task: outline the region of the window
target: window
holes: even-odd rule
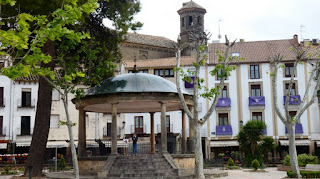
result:
[[[90,116],[86,115],[85,120],[86,124],[86,128],[90,127],[89,126],[89,117]]]
[[[181,19],[181,26],[184,27],[185,25],[185,21],[183,16]]]
[[[138,73],[149,73],[148,70],[149,69],[143,69],[138,71],[140,72]],[[129,70],[128,73],[133,73],[133,70]]]
[[[217,73],[217,80],[221,80],[223,75],[226,75],[224,74],[223,73],[222,69],[219,69]],[[225,80],[227,80],[227,77],[225,77]]]
[[[227,94],[228,90],[227,92],[227,86],[224,86],[220,95],[219,94],[219,98],[227,98],[228,95]]]
[[[30,116],[21,116],[21,135],[30,135]]]
[[[262,96],[261,93],[261,86],[259,85],[251,85],[251,97],[258,97]]]
[[[111,135],[111,123],[107,123],[107,136],[110,137]]]
[[[59,101],[60,99],[60,93],[55,89],[53,89],[52,94],[52,100],[55,101]]]
[[[220,113],[219,116],[219,126],[228,125],[229,125],[228,120],[228,113]]]
[[[5,131],[3,129],[3,116],[0,116],[0,135],[5,135]]]
[[[297,111],[289,111],[289,115],[291,119],[292,118],[296,116]],[[298,120],[297,123],[300,124],[300,120]]]
[[[293,76],[294,70],[294,64],[292,63],[286,63],[285,66],[285,77],[291,77],[292,74]]]
[[[252,120],[255,120],[263,122],[262,121],[262,112],[253,112],[252,115]]]
[[[60,123],[59,119],[59,115],[51,115],[50,120],[50,128],[59,128],[59,121]]]
[[[0,87],[0,107],[4,107],[4,88],[2,87]]]
[[[27,89],[22,89],[22,96],[21,107],[31,107],[31,89],[29,88],[25,88]]]
[[[189,16],[189,26],[193,26],[193,17],[191,16]]]
[[[154,75],[155,75],[163,77],[174,77],[174,73],[173,69],[155,69],[154,71]]]
[[[260,78],[259,65],[250,65],[250,78],[253,79],[259,79]]]
[[[143,116],[135,116],[135,133],[143,133],[144,132],[143,127]]]
[[[166,121],[167,133],[170,132],[170,115],[167,115],[166,117]]]
[[[296,95],[297,94],[296,90],[295,83],[293,83],[292,86],[290,95]],[[289,93],[289,83],[285,83],[285,95]]]
[[[199,25],[203,24],[201,22],[201,18],[202,17],[198,16],[197,21],[198,25]]]

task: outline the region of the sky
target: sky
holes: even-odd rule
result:
[[[232,0],[192,0],[206,9],[207,13],[205,14],[204,25],[206,32],[210,32],[212,35],[210,40],[218,40],[219,30],[219,24],[222,37],[222,42],[225,34],[232,40],[241,39],[248,41],[273,40],[284,39],[292,39],[294,34],[298,35],[299,40],[320,38],[320,0]],[[142,7],[140,12],[136,15],[134,20],[142,22],[144,24],[141,30],[137,30],[138,33],[165,37],[172,40],[176,40],[180,31],[179,16],[177,12],[182,6],[182,3],[190,0],[140,0]],[[108,26],[108,23],[104,23]]]

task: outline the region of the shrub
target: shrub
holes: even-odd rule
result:
[[[300,173],[303,179],[304,178],[320,178],[320,171],[300,171]],[[292,172],[290,169],[288,172],[287,170],[287,176],[290,178],[296,178],[297,176],[297,174]]]
[[[5,166],[4,169],[3,173],[2,171],[1,174],[2,175],[11,175],[19,173],[16,171],[10,171],[10,170],[9,166]]]
[[[236,160],[239,159],[240,154],[239,153],[238,151],[232,151],[231,154],[232,158]]]
[[[225,154],[223,153],[219,153],[218,156],[219,157],[221,158],[225,156]]]
[[[58,169],[60,170],[64,170],[66,167],[66,163],[63,155],[60,156],[60,161],[58,163]]]
[[[234,162],[232,158],[230,158],[227,163],[229,167],[230,166],[234,166]]]
[[[305,164],[318,164],[318,158],[317,156],[313,156],[309,154],[308,155],[306,154],[301,154],[299,155],[298,156],[298,165],[304,167],[307,165]],[[287,154],[282,162],[284,165],[290,166],[290,156],[288,155]]]
[[[253,160],[251,165],[256,171],[260,166],[260,164],[258,160],[256,158],[255,160]]]

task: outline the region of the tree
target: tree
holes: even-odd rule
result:
[[[253,159],[258,159],[261,164],[263,162],[259,152],[258,151],[258,146],[259,148],[258,142],[262,140],[263,134],[263,130],[267,128],[266,127],[265,123],[260,121],[248,121],[240,130],[240,131],[237,136],[237,140],[238,140],[240,148],[245,154],[245,161],[248,167],[249,166],[251,165]]]
[[[27,64],[31,62],[32,65],[41,61],[41,67],[50,67],[51,71],[41,71],[44,69],[37,71],[26,69],[25,73],[18,73],[20,70],[12,70],[7,73],[9,77],[13,78],[19,75],[27,75],[29,72],[35,75],[40,75],[38,97],[38,101],[35,125],[32,141],[29,152],[29,158],[27,166],[33,166],[33,176],[40,176],[42,173],[42,163],[47,141],[49,130],[49,123],[51,108],[51,95],[52,87],[49,83],[50,76],[45,77],[44,75],[54,76],[52,72],[57,61],[61,65],[61,60],[56,60],[50,61],[51,57],[56,58],[73,59],[65,64],[65,70],[70,70],[70,65],[74,64],[85,63],[80,66],[88,69],[76,69],[81,71],[74,75],[75,69],[69,73],[60,73],[66,75],[66,80],[68,89],[64,92],[72,91],[81,94],[78,90],[70,90],[69,86],[70,80],[78,84],[81,80],[83,84],[91,86],[99,83],[103,78],[112,76],[115,65],[111,62],[116,62],[120,60],[121,56],[118,45],[123,40],[122,36],[126,33],[129,28],[134,29],[141,27],[142,23],[132,23],[133,15],[141,10],[139,1],[135,0],[125,1],[107,0],[105,1],[99,1],[99,7],[95,13],[91,13],[89,17],[81,16],[80,11],[75,11],[69,6],[65,11],[64,18],[70,19],[69,15],[76,15],[77,23],[69,23],[62,25],[56,23],[54,27],[59,29],[52,32],[50,28],[39,32],[48,33],[37,49],[38,57],[38,61],[31,57],[27,58],[31,61],[24,62]],[[62,1],[55,1],[53,2],[34,0],[22,1],[18,1],[19,5],[19,12],[32,12],[33,15],[48,14],[62,5]],[[102,26],[102,22],[103,18],[108,18],[114,21],[117,27],[116,32]],[[89,10],[96,6],[96,1],[91,1],[83,0],[79,3],[88,15]],[[80,45],[75,45],[81,41],[79,38],[74,38],[74,34],[81,35],[80,31],[90,32],[91,39],[86,41],[82,40]],[[47,24],[54,16],[48,16],[47,20],[44,15],[39,26],[38,21],[29,22],[32,29],[38,28],[42,23]],[[12,14],[17,13],[13,8],[6,8],[8,17]],[[55,80],[57,86],[60,86],[63,90],[65,87],[63,82]],[[8,24],[15,24],[16,18],[8,18],[5,21],[12,21]],[[70,3],[76,6],[76,0],[63,1],[66,4]],[[71,45],[69,49],[64,45],[61,45],[61,39],[63,39],[63,43]],[[84,74],[80,73],[81,72],[85,73],[86,78],[74,79]],[[53,13],[64,13],[59,8]],[[28,30],[37,36],[38,31]],[[54,46],[54,41],[59,41],[58,45]],[[22,54],[22,58],[17,60],[26,61]],[[83,34],[82,39],[90,36]],[[29,50],[27,53],[33,52],[29,54],[34,54],[33,50]],[[42,54],[38,51],[41,47]],[[74,60],[80,61],[73,64]],[[28,46],[28,42],[24,45]],[[12,5],[15,2],[11,1]],[[67,28],[62,26],[69,26]],[[25,53],[20,51],[19,53]],[[41,58],[47,58],[42,60]]]
[[[284,111],[280,110],[278,102],[278,91],[277,93],[278,85],[278,73],[279,69],[286,67],[282,63],[285,61],[284,57],[280,54],[276,54],[271,57],[270,65],[271,69],[270,75],[272,79],[272,88],[273,98],[275,110],[277,115],[284,124],[288,129],[289,137],[289,151],[291,167],[292,172],[296,173],[298,177],[302,177],[301,176],[298,164],[297,153],[295,145],[295,125],[300,119],[305,110],[313,104],[317,95],[317,91],[319,88],[320,83],[319,70],[320,68],[318,60],[310,60],[310,58],[314,58],[316,55],[311,53],[307,54],[310,49],[297,45],[292,45],[291,49],[295,53],[295,57],[292,74],[290,80],[288,87],[288,90],[286,90],[285,94]],[[289,102],[294,83],[294,74],[296,74],[298,64],[302,64],[307,63],[312,67],[307,84],[303,97],[301,101],[295,99],[295,102],[299,104],[298,109],[295,116],[291,116],[289,113]],[[310,101],[307,100],[309,95],[311,94]],[[319,54],[316,59],[320,59],[320,55]]]
[[[217,75],[221,78],[221,80],[218,87],[210,89],[204,86],[199,85],[205,80],[199,77],[200,71],[200,67],[205,65],[207,56],[202,52],[205,52],[208,38],[208,34],[207,33],[196,30],[190,32],[192,44],[191,46],[196,50],[196,61],[193,63],[195,67],[194,78],[194,88],[193,99],[194,109],[197,109],[198,105],[198,98],[201,96],[213,100],[210,108],[206,114],[201,118],[199,118],[197,110],[190,111],[187,106],[183,96],[181,92],[180,83],[180,76],[183,76],[183,80],[191,82],[191,78],[180,68],[181,51],[186,47],[181,46],[180,38],[178,38],[178,43],[176,46],[176,54],[177,60],[176,71],[177,90],[182,104],[185,111],[191,121],[192,126],[188,126],[194,128],[194,141],[195,163],[195,172],[196,178],[204,178],[203,163],[203,156],[202,151],[201,136],[200,132],[201,128],[209,118],[215,109],[220,94],[223,88],[225,79],[226,77],[230,76],[230,72],[236,68],[229,63],[234,59],[228,57],[230,50],[236,41],[230,43],[226,36],[226,50],[224,56],[219,54],[219,63],[215,67],[210,73],[213,76]],[[205,93],[199,94],[198,90],[204,87]],[[221,76],[217,74],[220,69],[222,71]]]

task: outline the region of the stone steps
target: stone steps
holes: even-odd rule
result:
[[[185,176],[178,176],[178,171],[171,166],[165,158],[161,155],[140,155],[136,156],[118,156],[110,169],[108,175],[107,173],[107,178],[138,178],[145,179],[143,178],[154,179],[175,179],[190,178]]]

